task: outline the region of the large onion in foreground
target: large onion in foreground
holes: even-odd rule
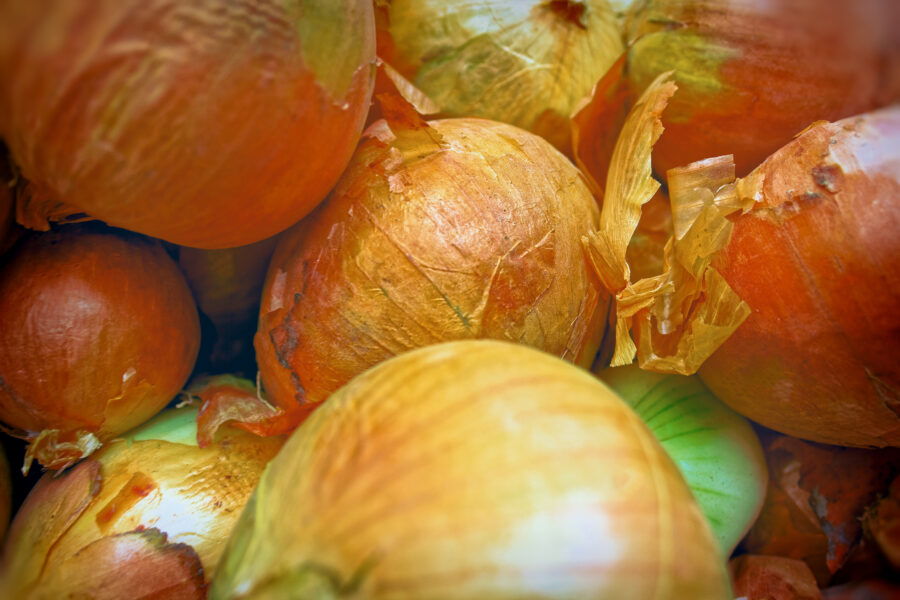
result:
[[[549,355],[520,345],[482,340],[435,345],[399,356],[365,373],[340,390],[297,430],[268,466],[238,522],[212,583],[212,599],[361,597],[374,599],[617,598],[668,600],[730,598],[728,576],[709,527],[673,462],[634,412],[591,374]]]
[[[544,137],[564,152],[570,152],[568,119],[576,105],[591,89],[624,50],[622,38],[613,8],[606,0],[424,0],[390,0],[382,3],[378,32],[379,54],[435,101],[444,116],[486,118],[514,124]]]
[[[823,3],[819,0],[645,0],[633,3],[629,17],[627,78],[637,94],[661,73],[673,70],[680,90],[672,99],[662,121],[666,130],[654,149],[654,167],[661,176],[669,169],[713,156],[734,154],[738,176],[744,176],[811,122],[821,119],[836,120],[867,111],[900,99],[900,41],[895,30],[900,14],[896,0],[860,0]]]
[[[114,225],[189,246],[218,248],[248,244],[273,235],[307,214],[332,188],[357,143],[369,107],[374,67],[374,20],[371,0],[248,1],[202,0],[93,0],[89,2],[26,1],[0,3],[0,131],[24,177],[31,182],[29,200],[20,208],[19,219],[29,227],[46,228],[46,222],[86,214]]]
[[[47,473],[32,490],[14,519],[0,565],[0,597],[23,599],[87,598],[117,600],[147,598],[205,598],[206,583],[212,576],[238,515],[252,492],[265,465],[282,446],[282,438],[261,438],[233,428],[221,428],[214,443],[203,449],[196,446],[196,405],[165,411],[141,427],[106,445],[101,451],[60,475]]]
[[[449,119],[429,122],[379,121],[369,128],[348,169],[326,203],[280,240],[267,274],[255,344],[262,381],[273,403],[284,409],[321,401],[360,372],[394,355],[426,345],[459,339],[496,338],[529,345],[589,367],[604,333],[609,300],[592,273],[580,239],[598,226],[599,211],[591,194],[575,166],[543,139],[510,125],[479,119]]]
[[[61,468],[93,452],[100,444],[142,423],[159,411],[181,390],[193,367],[199,348],[200,329],[196,306],[181,271],[158,243],[132,233],[91,225],[71,225],[48,233],[33,233],[6,255],[0,274],[0,421],[31,443],[26,459],[26,470],[33,456],[47,468]]]
[[[698,373],[716,396],[746,416],[777,431],[818,442],[858,446],[900,446],[900,180],[900,110],[900,106],[832,123],[819,123],[774,154],[737,186],[738,195],[751,201],[751,210],[736,217],[730,242],[712,263],[751,311],[750,316],[703,365]],[[685,169],[703,171],[704,162]]]

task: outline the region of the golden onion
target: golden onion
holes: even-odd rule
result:
[[[514,2],[503,0],[390,0],[380,3],[382,12],[377,33],[380,55],[435,101],[445,116],[462,117],[474,116],[511,123],[545,137],[563,152],[570,152],[568,119],[577,103],[585,96],[624,50],[622,39],[614,10],[606,0],[530,0]]]
[[[212,599],[315,598],[573,598],[690,599],[731,598],[727,574],[711,530],[678,469],[637,415],[617,396],[588,372],[535,349],[490,339],[435,345],[398,356],[362,374],[335,394],[294,433],[263,474],[234,531],[211,586]]]
[[[282,445],[282,437],[261,438],[236,429],[221,428],[215,442],[202,450],[196,443],[196,405],[165,411],[143,426],[104,446],[99,452],[60,475],[46,474],[33,488],[12,523],[0,566],[0,597],[26,599],[73,597],[110,598],[183,597],[201,597],[207,581],[213,574],[229,534],[264,467]]]
[[[599,223],[599,210],[580,174],[569,161],[541,138],[507,124],[478,119],[448,119],[425,122],[378,121],[370,127],[342,179],[327,201],[296,228],[282,235],[267,274],[255,343],[261,378],[272,403],[287,411],[301,404],[321,402],[358,373],[396,354],[430,344],[460,339],[493,338],[528,344],[584,366],[590,366],[604,332],[609,299],[593,275],[580,240]]]

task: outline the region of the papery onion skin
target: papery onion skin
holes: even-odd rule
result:
[[[643,370],[633,365],[596,370],[596,374],[636,411],[677,465],[713,528],[723,560],[727,559],[753,524],[763,505],[768,479],[765,457],[760,442],[748,421],[715,398],[697,377],[657,373]]]
[[[568,119],[579,100],[590,94],[591,88],[625,49],[613,9],[606,0],[530,0],[515,2],[503,0],[390,0],[380,9],[383,14],[378,31],[379,54],[433,100],[447,117],[479,117],[510,123],[540,135],[567,154],[571,152]]]
[[[110,224],[188,246],[220,248],[250,244],[278,233],[311,211],[335,183],[357,143],[368,110],[374,71],[374,20],[371,0],[253,1],[104,0],[68,3],[35,0],[0,4],[0,130],[31,189],[30,201],[19,210],[22,223],[38,229],[74,213],[87,213]]]
[[[750,0],[647,0],[633,4],[628,21],[629,56],[628,77],[638,93],[660,73],[674,69],[680,90],[671,101],[663,122],[666,130],[654,149],[654,169],[662,176],[671,168],[714,156],[734,153],[738,176],[744,176],[814,120],[838,120],[900,100],[900,45],[894,32],[899,14],[895,0],[867,0],[823,3],[818,0],[761,1]]]
[[[356,378],[338,392],[291,436],[280,453],[268,466],[232,535],[211,588],[211,598],[336,598],[345,594],[368,598],[672,598],[730,598],[727,577],[711,531],[674,464],[633,411],[592,375],[566,362],[524,346],[489,340],[471,340],[431,346],[398,356]]]
[[[777,431],[813,441],[852,446],[900,446],[900,303],[900,164],[896,158],[900,138],[900,110],[899,106],[832,123],[818,124],[774,154],[742,182],[746,194],[758,201],[752,210],[735,218],[731,241],[712,263],[752,311],[749,317],[698,371],[715,395],[747,417]]]
[[[343,177],[326,203],[280,240],[267,273],[255,346],[262,382],[272,402],[285,409],[304,402],[321,402],[358,373],[396,354],[430,344],[458,339],[489,338],[510,340],[538,348],[584,366],[590,366],[604,332],[609,298],[592,276],[580,238],[597,225],[600,211],[579,173],[569,161],[541,138],[507,124],[478,119],[445,119],[431,122],[422,129],[381,120],[370,127]]]
[[[130,233],[97,226],[69,225],[57,231],[30,234],[8,254],[0,272],[0,413],[1,422],[32,442],[44,431],[57,430],[60,444],[91,434],[101,443],[149,419],[169,402],[186,382],[198,354],[200,331],[196,306],[181,272],[159,243]],[[82,457],[62,451],[57,454],[52,446],[36,448],[38,460],[48,468],[60,468]]]
[[[197,405],[167,410],[141,427],[104,446],[102,450],[60,475],[46,474],[31,491],[14,520],[0,566],[0,590],[6,598],[92,597],[103,590],[94,588],[108,572],[118,570],[127,556],[114,553],[121,538],[155,530],[150,549],[141,565],[162,581],[149,583],[163,586],[171,575],[166,571],[153,573],[153,563],[171,551],[199,560],[201,586],[213,576],[227,538],[265,466],[283,445],[283,437],[261,438],[233,428],[222,428],[213,444],[201,450],[196,444]],[[68,572],[81,553],[96,552],[92,574]],[[139,584],[119,598],[144,597]],[[132,577],[133,566],[122,571],[122,578]]]

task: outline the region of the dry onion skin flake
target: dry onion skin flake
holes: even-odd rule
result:
[[[491,340],[469,340],[434,345],[400,355],[358,376],[329,399],[290,438],[262,476],[229,541],[210,589],[211,599],[326,598],[352,597],[378,599],[548,598],[731,599],[728,577],[712,532],[678,469],[637,415],[593,375],[555,357],[521,345]]]

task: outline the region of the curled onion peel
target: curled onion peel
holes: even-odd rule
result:
[[[722,559],[726,560],[754,522],[764,502],[768,478],[765,458],[759,439],[747,420],[715,398],[697,377],[655,373],[641,369],[636,364],[599,370],[597,375],[629,404],[642,419],[677,465],[711,525],[719,545]]]
[[[247,1],[103,0],[69,3],[38,1],[2,3],[0,10],[0,130],[25,178],[30,181],[30,196],[19,207],[19,221],[32,228],[47,228],[47,222],[88,215],[114,225],[189,246],[219,248],[249,244],[276,234],[311,211],[334,185],[357,143],[369,107],[375,59],[374,21],[371,0]]]
[[[391,0],[382,3],[378,42],[380,55],[432,99],[445,117],[479,117],[510,123],[535,133],[547,139],[563,152],[571,153],[568,122],[572,110],[623,51],[623,42],[614,11],[606,0],[529,0],[514,2],[502,0]]]
[[[71,225],[55,231],[30,235],[9,252],[0,274],[0,420],[16,434],[30,442],[24,465],[25,472],[34,458],[47,468],[62,468],[92,453],[100,444],[154,416],[176,395],[188,378],[198,354],[200,331],[196,306],[181,271],[158,243],[127,232],[92,226]]]
[[[269,465],[234,530],[211,586],[211,598],[444,598],[730,598],[727,575],[712,532],[674,463],[634,412],[591,374],[555,357],[521,345],[489,340],[469,340],[430,346],[395,357],[360,375],[337,392],[296,431]]]
[[[826,11],[819,0],[796,0],[765,2],[750,0],[646,0],[632,4],[627,22],[628,54],[626,73],[635,97],[663,72],[674,71],[679,88],[663,120],[666,130],[656,147],[653,158],[655,171],[662,177],[672,168],[717,155],[734,154],[738,177],[748,173],[810,123],[818,119],[837,120],[900,100],[900,46],[895,29],[900,13],[894,0],[864,0],[828,3]]]
[[[0,595],[6,598],[32,599],[70,597],[112,598],[204,598],[207,581],[212,577],[231,530],[265,466],[282,446],[283,438],[261,438],[236,429],[222,428],[210,446],[201,450],[196,443],[196,404],[164,411],[146,424],[105,445],[100,451],[60,475],[46,474],[35,486],[16,515],[5,546],[0,577]]]
[[[271,262],[265,285],[255,346],[262,382],[273,404],[286,412],[308,403],[318,403],[358,373],[394,355],[429,344],[458,339],[489,338],[528,344],[586,367],[591,364],[604,332],[609,300],[594,277],[580,241],[598,223],[598,208],[578,170],[542,138],[506,124],[478,119],[450,119],[425,122],[412,113],[397,112],[396,119],[379,121],[370,127],[338,186],[321,208],[282,237]]]
[[[737,411],[770,428],[797,437],[827,443],[858,446],[900,446],[900,296],[900,160],[900,105],[833,123],[816,123],[764,162],[746,178],[728,186],[741,203],[750,202],[750,209],[735,218],[730,242],[715,256],[714,267],[752,310],[746,322],[705,362],[699,373],[711,390]],[[697,164],[698,175],[709,181],[718,176]]]

